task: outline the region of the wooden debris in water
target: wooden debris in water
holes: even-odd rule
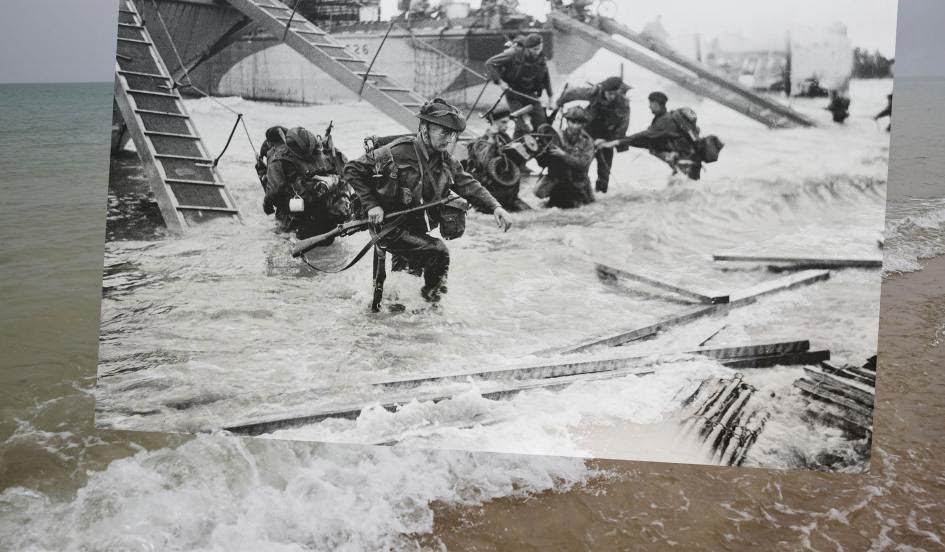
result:
[[[881,268],[883,263],[882,258],[868,259],[869,258],[857,259],[823,258],[789,257],[740,255],[726,255],[714,254],[713,261],[769,263],[783,263],[791,265],[798,265],[808,268],[828,269],[833,268]]]
[[[450,392],[441,390],[419,393],[409,390],[423,384],[440,383],[460,384],[473,378],[487,378],[477,383],[481,397],[492,400],[504,399],[521,392],[540,388],[557,389],[576,383],[636,375],[641,376],[655,373],[657,365],[681,354],[693,354],[713,358],[726,366],[743,368],[801,364],[813,364],[830,353],[825,351],[808,351],[809,341],[794,341],[741,347],[699,350],[660,357],[636,357],[534,366],[375,383],[378,388],[400,388],[402,393],[386,397],[380,407],[393,411],[412,401],[435,403],[452,398],[470,388],[463,385]],[[250,435],[258,435],[286,428],[315,423],[331,418],[357,419],[363,410],[371,406],[362,401],[327,409],[286,413],[233,424],[223,428],[234,433]]]
[[[829,279],[829,271],[810,270],[775,279],[750,287],[729,295],[729,302],[720,304],[696,307],[681,313],[642,327],[619,331],[610,335],[592,338],[576,344],[539,351],[533,354],[541,356],[576,353],[603,346],[617,346],[654,335],[659,332],[700,318],[722,314],[733,308],[744,306],[752,303],[759,297]]]
[[[710,295],[693,291],[649,277],[633,273],[599,263],[596,263],[595,267],[599,276],[603,279],[617,280],[622,278],[646,284],[653,287],[671,292],[696,301],[707,304],[712,304],[727,303],[730,298],[726,295]]]

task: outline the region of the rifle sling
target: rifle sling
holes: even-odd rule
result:
[[[339,269],[329,269],[317,267],[309,262],[303,253],[301,256],[303,262],[311,268],[319,272],[326,273],[340,273],[352,267],[360,261],[377,243],[396,229],[407,219],[401,216],[379,232],[375,234],[373,238],[345,265]]]

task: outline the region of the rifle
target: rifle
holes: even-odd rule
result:
[[[555,119],[558,114],[562,108],[563,104],[557,106],[552,112],[548,118],[548,122],[553,125]],[[568,88],[569,83],[565,83],[564,87],[559,95],[559,98],[564,95]]]
[[[293,258],[298,258],[318,245],[322,241],[336,237],[350,235],[359,231],[365,230],[372,224],[367,220],[357,220],[341,224],[332,230],[323,234],[305,239],[298,242],[293,248],[291,254]],[[452,196],[404,210],[385,214],[384,221],[386,221],[448,203],[457,199],[460,196]]]

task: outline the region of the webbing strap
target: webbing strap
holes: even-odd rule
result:
[[[353,259],[339,269],[329,269],[317,267],[309,262],[303,253],[301,257],[304,263],[314,270],[324,273],[340,273],[350,268],[359,262],[378,242],[398,228],[406,219],[406,217],[400,217],[376,234],[357,254]]]

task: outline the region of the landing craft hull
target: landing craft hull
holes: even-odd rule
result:
[[[140,2],[142,15],[155,38],[156,46],[179,82],[195,84],[200,90],[216,96],[236,96],[256,100],[323,104],[355,100],[357,96],[283,43],[280,37],[262,31],[227,4],[201,0],[158,0],[157,4]],[[425,96],[441,95],[459,104],[468,105],[474,102],[484,81],[479,76],[463,69],[464,64],[480,75],[486,75],[485,60],[502,50],[510,38],[522,33],[537,32],[543,35],[546,56],[551,60],[552,78],[569,73],[595,53],[572,44],[567,46],[567,54],[559,61],[556,55],[556,36],[546,28],[493,29],[458,26],[449,27],[440,21],[410,22],[410,31],[404,22],[394,27],[385,42],[386,22],[348,24],[327,28],[337,40],[349,46],[356,56],[369,61],[377,54],[373,71],[382,72]],[[480,103],[490,105],[498,96],[500,89],[490,86]],[[197,95],[198,90],[183,88],[182,93]],[[181,70],[178,54],[188,72]]]
[[[385,30],[333,32],[332,36],[349,47],[361,58],[371,60],[380,49],[372,70],[386,74],[425,96],[442,96],[457,104],[468,106],[474,103],[484,82],[480,75],[486,75],[485,60],[502,50],[510,34],[516,34],[516,30],[500,31],[461,28],[444,30],[437,28],[416,29],[412,37],[408,32],[395,28],[381,48]],[[357,96],[273,36],[247,36],[237,41],[192,72],[190,76],[212,95],[235,96],[257,100],[323,104],[357,100]],[[489,85],[479,105],[491,105],[502,90]],[[548,58],[554,60],[554,39],[550,31],[543,31]],[[555,63],[551,63],[552,80],[556,80],[560,72]],[[463,69],[464,64],[479,75]]]

